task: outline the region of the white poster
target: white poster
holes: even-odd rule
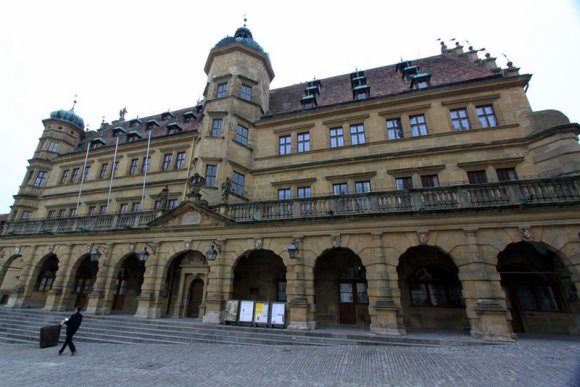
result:
[[[285,319],[285,303],[272,302],[271,307],[272,308],[271,315],[270,324],[275,325],[284,325]]]
[[[237,317],[239,301],[237,300],[227,300],[226,303],[225,313],[225,317],[224,320],[227,321],[237,321]]]
[[[269,306],[270,305],[266,302],[256,302],[255,304],[254,319],[254,323],[267,324],[268,324]]]
[[[251,323],[253,321],[254,301],[250,301],[244,300],[246,301],[241,301],[239,315],[239,322],[247,322]]]

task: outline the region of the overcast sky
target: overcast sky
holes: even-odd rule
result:
[[[558,109],[575,122],[580,121],[579,101],[580,79],[580,1],[490,0],[484,2],[415,0],[411,1],[302,1],[228,1],[199,2],[191,0],[104,0],[98,1],[20,0],[0,2],[0,213],[8,213],[43,129],[42,121],[54,110],[71,108],[76,94],[78,101],[75,111],[91,129],[97,129],[104,118],[108,122],[118,118],[119,109],[127,108],[126,120],[192,106],[202,95],[207,80],[203,69],[210,49],[223,37],[232,35],[243,23],[244,15],[255,40],[268,52],[276,75],[271,87],[276,88],[302,82],[396,63],[402,58],[408,60],[440,54],[439,38],[449,42],[453,37],[467,47],[467,41],[476,48],[486,48],[503,68],[506,62],[504,54],[524,73],[533,74],[528,93],[533,110]]]

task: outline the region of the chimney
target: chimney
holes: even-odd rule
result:
[[[456,42],[454,48],[450,50],[452,53],[458,56],[461,56],[463,53],[463,46],[460,45],[459,42]]]
[[[491,53],[486,53],[485,55],[485,59],[482,60],[483,65],[486,69],[491,71],[494,72],[498,72],[502,70],[497,66],[495,57],[491,57]]]
[[[469,46],[468,50],[465,54],[469,62],[473,63],[477,63],[479,62],[478,51],[480,50],[474,50],[472,46]]]
[[[504,76],[508,76],[509,77],[514,76],[518,76],[519,74],[519,67],[515,67],[513,66],[513,62],[509,61],[508,60],[507,65],[508,67],[503,70]]]

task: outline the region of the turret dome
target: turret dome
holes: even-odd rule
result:
[[[84,124],[84,120],[74,112],[74,106],[72,109],[68,110],[61,109],[61,110],[54,111],[50,113],[50,118],[67,122],[73,125],[82,130],[84,130],[85,125]]]
[[[264,50],[253,38],[251,31],[246,27],[244,26],[237,29],[233,37],[226,37],[219,41],[213,48],[221,48],[236,43],[244,45],[253,49],[268,57],[268,54]]]

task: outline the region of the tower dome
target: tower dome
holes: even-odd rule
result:
[[[84,121],[81,117],[74,113],[74,105],[70,110],[65,110],[63,109],[51,112],[50,114],[50,118],[67,122],[73,125],[82,130],[85,128]]]
[[[268,57],[268,54],[264,50],[253,38],[251,31],[244,25],[244,26],[237,29],[233,37],[228,36],[220,40],[213,48],[221,48],[236,43],[244,45],[251,48]]]

